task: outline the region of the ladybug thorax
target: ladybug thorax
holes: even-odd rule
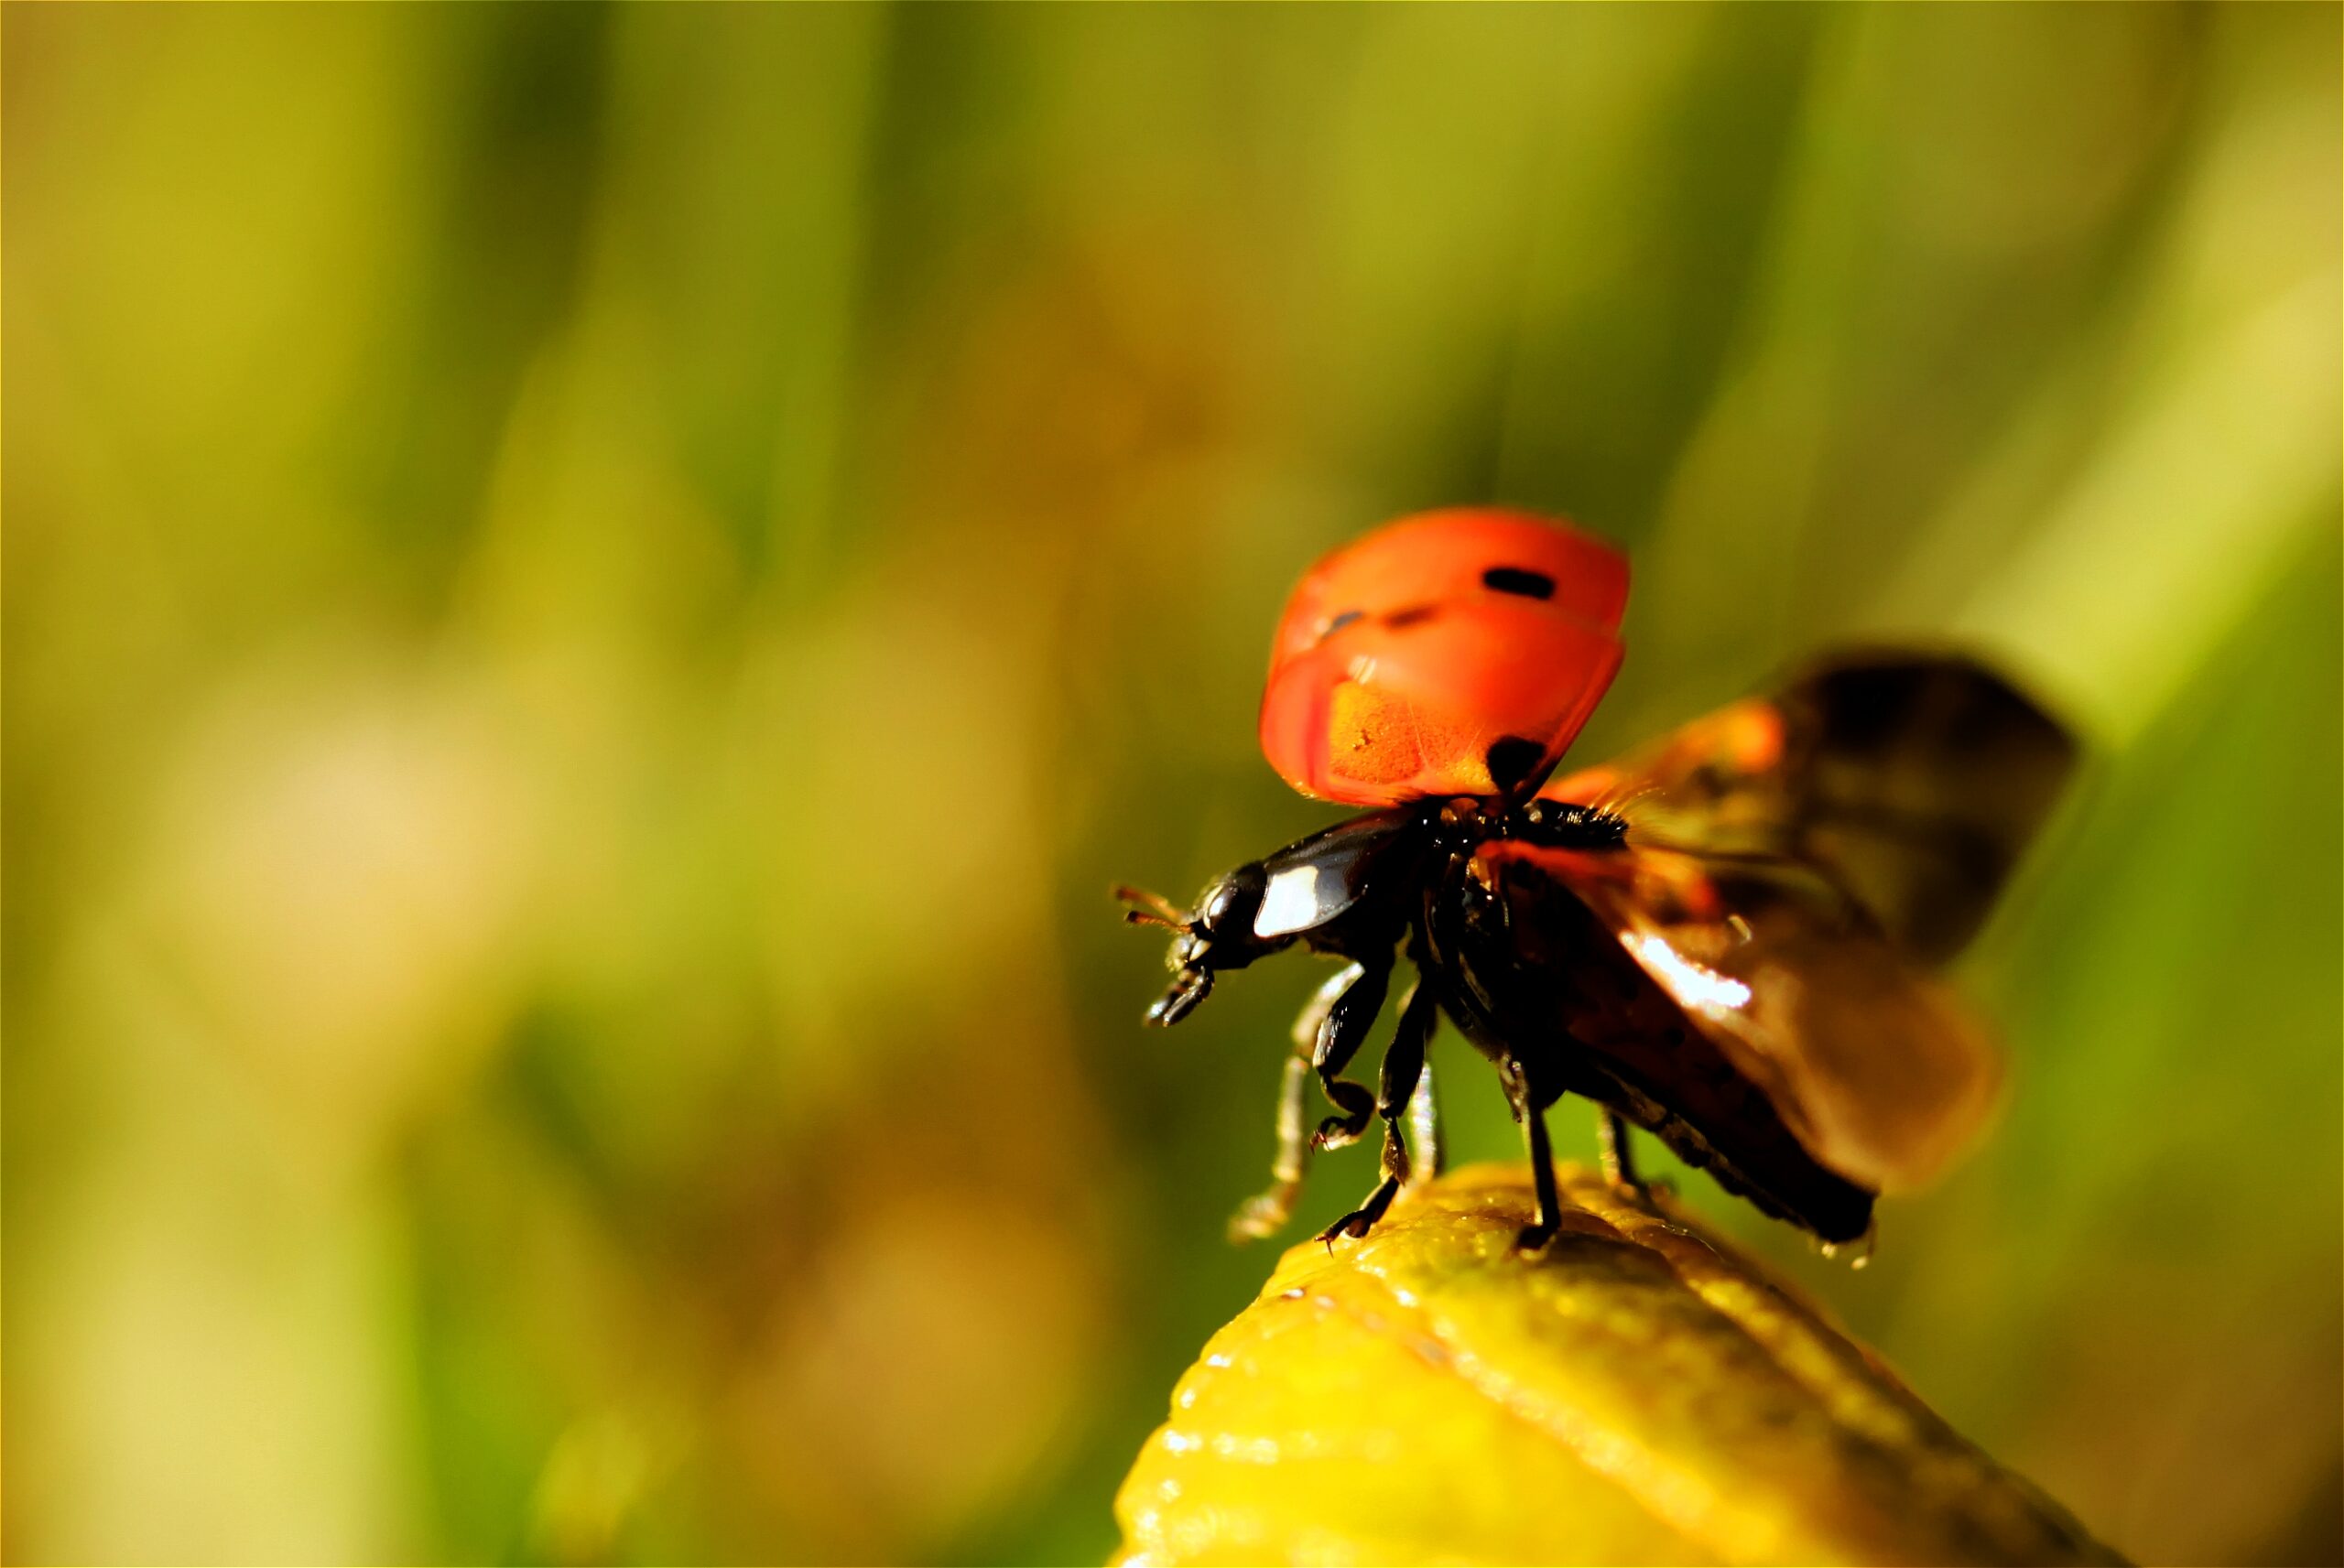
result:
[[[1469,849],[1492,841],[1515,839],[1542,848],[1593,851],[1614,849],[1625,847],[1628,824],[1624,818],[1598,807],[1540,798],[1518,806],[1501,797],[1455,796],[1441,803],[1434,818],[1438,835],[1453,848]]]

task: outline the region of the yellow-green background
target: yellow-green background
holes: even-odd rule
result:
[[[1583,754],[1639,739],[1848,634],[1950,634],[1989,648],[2074,716],[2096,765],[1965,977],[2009,1037],[2011,1100],[1982,1152],[1934,1194],[1886,1206],[1873,1269],[1830,1267],[1694,1179],[1693,1200],[1796,1269],[1954,1422],[2130,1552],[2163,1561],[2332,1561],[2339,1547],[2339,14],[2336,8],[9,8],[5,15],[6,1540],[12,1559],[1097,1560],[1112,1543],[1107,1499],[1184,1362],[1268,1270],[1220,1227],[1264,1175],[1284,1024],[1319,971],[1298,957],[1237,978],[1177,1033],[1142,1033],[1159,945],[1117,927],[1103,888],[1126,877],[1179,892],[1330,817],[1282,788],[1253,749],[1259,666],[1281,594],[1316,552],[1412,507],[1495,499],[1572,514],[1634,551],[1629,663]],[[1514,1147],[1487,1071],[1450,1040],[1437,1047],[1460,1152]],[[1323,1224],[1371,1180],[1363,1152],[1328,1161],[1303,1218]]]

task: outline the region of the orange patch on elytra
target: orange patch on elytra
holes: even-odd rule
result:
[[[1440,764],[1444,776],[1473,772],[1478,760],[1470,730],[1433,718],[1418,705],[1353,681],[1344,681],[1335,688],[1329,709],[1328,741],[1329,768],[1345,778],[1367,784],[1390,785],[1415,780],[1429,767]],[[1485,766],[1481,766],[1479,782],[1468,779],[1447,784],[1445,787],[1489,790]]]

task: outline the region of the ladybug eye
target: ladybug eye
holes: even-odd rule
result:
[[[1199,901],[1198,923],[1208,933],[1225,933],[1251,925],[1264,892],[1264,873],[1258,865],[1241,867],[1210,887]]]
[[[1363,611],[1354,609],[1340,612],[1329,619],[1320,629],[1317,639],[1321,642],[1347,627],[1359,622],[1364,618]]]
[[[1492,590],[1543,600],[1551,599],[1557,589],[1554,579],[1541,572],[1514,567],[1496,567],[1485,570],[1481,577],[1482,583]]]

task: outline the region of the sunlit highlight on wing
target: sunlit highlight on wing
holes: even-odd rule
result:
[[[1714,1017],[1747,1006],[1753,995],[1748,985],[1682,957],[1660,935],[1621,933],[1622,941],[1644,968],[1661,980],[1679,1004]]]

